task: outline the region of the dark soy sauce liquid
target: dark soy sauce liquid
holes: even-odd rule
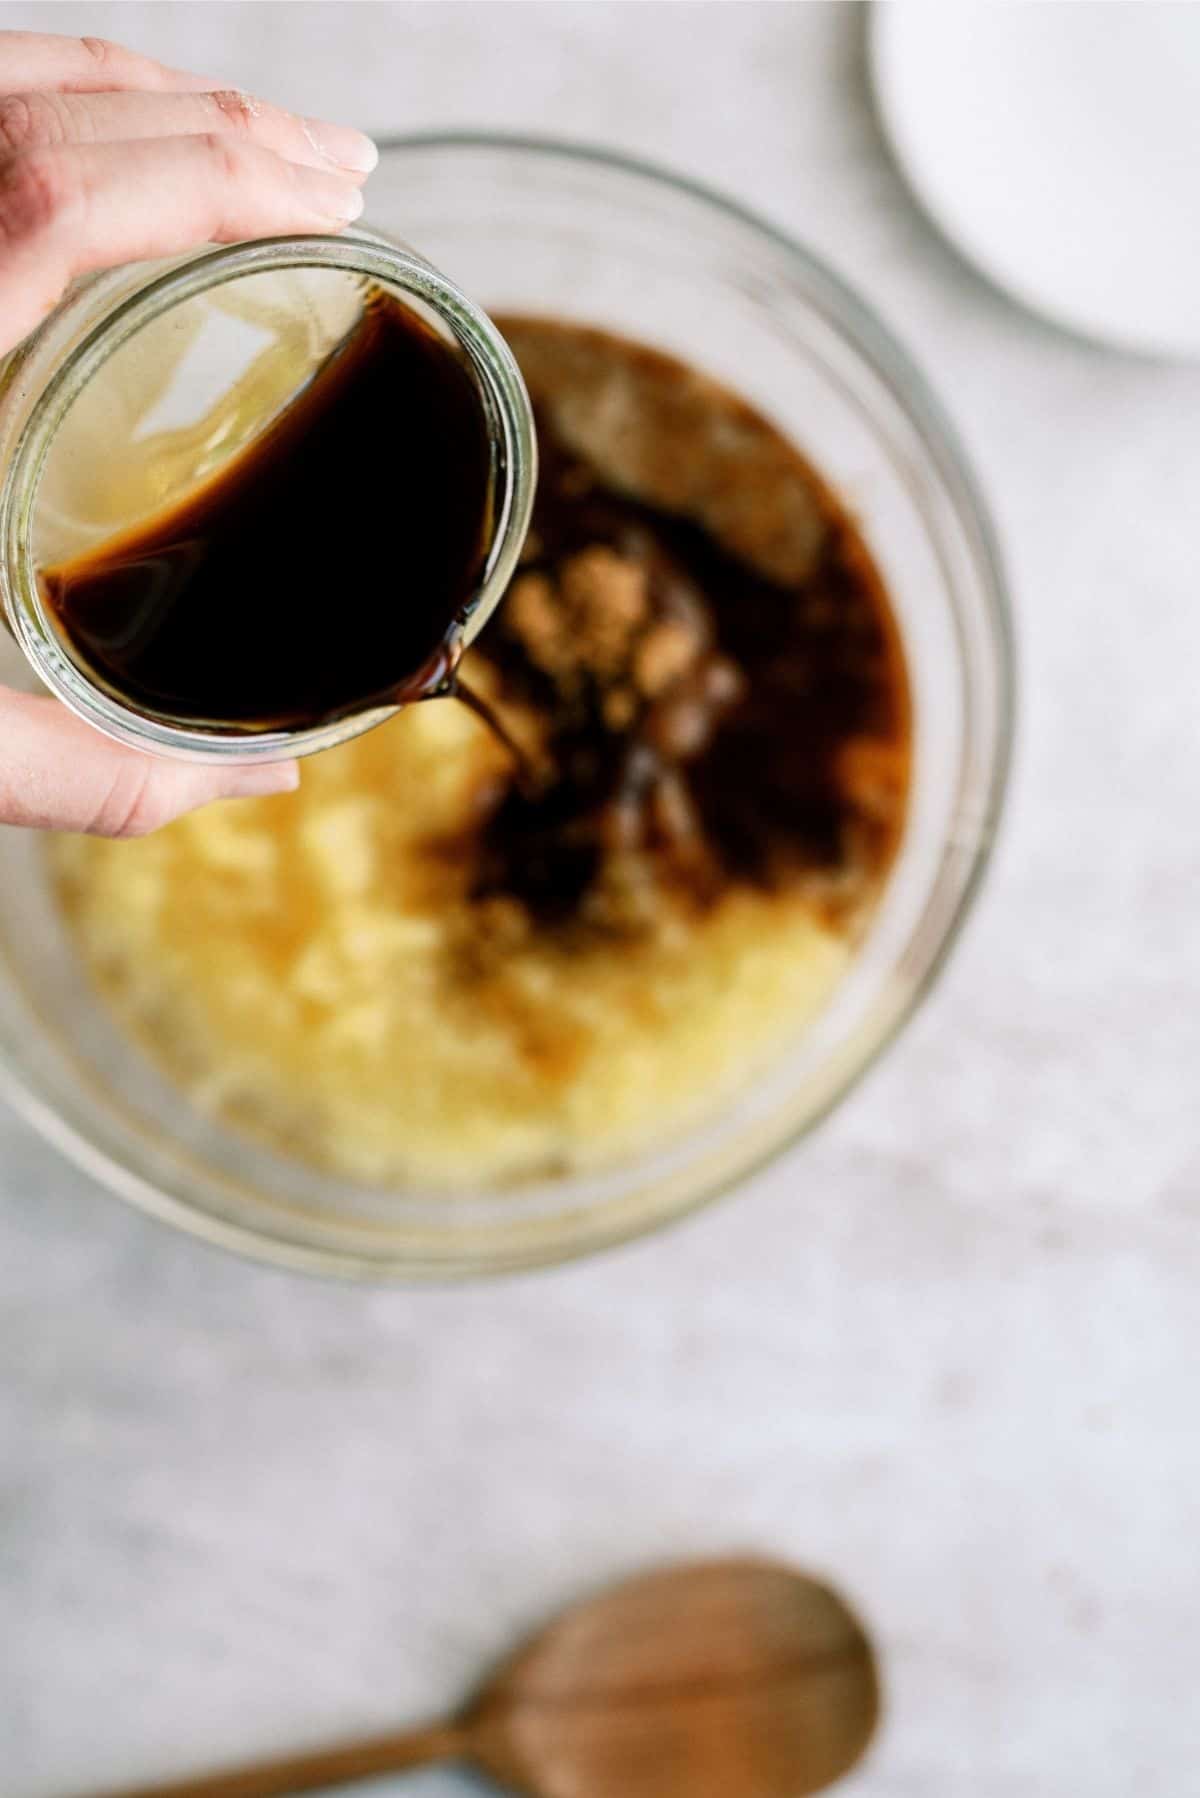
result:
[[[132,708],[161,720],[246,734],[310,727],[372,706],[453,691],[464,617],[480,581],[491,533],[494,469],[487,421],[479,387],[462,353],[408,308],[377,292],[353,332],[260,438],[184,502],[67,563],[42,571],[43,587],[76,660],[104,687]]]

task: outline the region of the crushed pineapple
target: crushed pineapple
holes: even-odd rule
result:
[[[707,916],[667,912],[644,941],[562,945],[466,901],[464,868],[439,849],[469,826],[479,795],[503,770],[503,752],[463,707],[441,702],[413,708],[388,725],[307,763],[298,793],[213,806],[137,842],[61,839],[51,849],[64,906],[92,975],[117,1015],[203,1106],[279,1148],[350,1179],[463,1189],[544,1172],[596,1167],[668,1137],[705,1112],[818,1011],[844,969],[851,949],[803,899],[733,891]]]

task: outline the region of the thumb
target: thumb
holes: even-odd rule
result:
[[[0,823],[121,837],[141,836],[200,806],[220,798],[261,796],[295,789],[300,779],[296,762],[210,767],[152,757],[114,742],[77,717],[56,699],[0,689]]]

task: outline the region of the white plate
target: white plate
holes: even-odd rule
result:
[[[1130,347],[1162,354],[1200,356],[1200,4],[1121,3],[923,5],[891,0],[872,9],[871,64],[880,113],[902,168],[933,218],[984,273],[1024,302],[1070,328]]]

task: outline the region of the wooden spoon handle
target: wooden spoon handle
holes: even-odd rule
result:
[[[108,1794],[106,1798],[290,1798],[294,1795],[458,1757],[465,1753],[465,1738],[453,1724],[443,1724],[402,1734],[381,1737],[330,1750],[312,1752],[201,1777]]]

